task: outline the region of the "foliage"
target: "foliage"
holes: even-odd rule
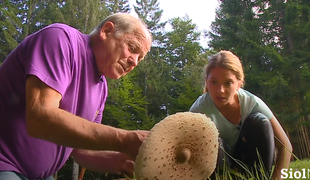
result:
[[[143,108],[146,104],[141,89],[132,82],[134,74],[132,73],[126,76],[125,76],[118,80],[113,80],[113,82],[109,79],[109,88],[113,89],[110,93],[107,104],[103,119],[104,123],[121,128],[134,130],[137,129],[142,129],[143,125],[143,119],[147,119],[147,115],[144,108]]]
[[[104,17],[105,17],[110,14],[105,5],[105,1],[98,1],[88,0],[80,1],[72,0],[68,0],[64,2],[66,2],[61,9],[61,13],[62,13],[65,18],[66,16],[64,23],[69,24],[69,25],[78,29],[82,32],[85,33],[90,33],[100,21],[104,19]]]
[[[0,4],[0,27],[1,25],[0,34],[0,43],[1,41],[0,56],[1,60],[4,60],[6,56],[10,53],[10,51],[16,47],[21,40],[21,33],[20,33],[22,26],[22,22],[20,18],[20,16],[16,16],[20,13],[19,6],[20,8],[21,4],[17,2],[13,2],[5,1],[4,2]]]
[[[166,67],[163,72],[163,80],[167,82],[165,84],[167,91],[167,98],[163,101],[164,105],[167,110],[167,114],[172,114],[179,111],[188,111],[191,104],[182,105],[182,108],[180,108],[179,104],[182,100],[178,98],[187,97],[199,96],[196,94],[191,95],[191,92],[196,92],[198,91],[191,88],[198,86],[190,86],[184,82],[188,81],[186,77],[189,72],[190,68],[196,68],[193,66],[197,65],[197,68],[201,70],[194,72],[200,73],[202,70],[201,63],[196,63],[199,56],[203,51],[202,46],[198,43],[199,39],[200,33],[197,29],[196,24],[192,23],[192,21],[187,15],[182,18],[174,18],[170,20],[170,24],[172,28],[172,31],[166,33],[166,36],[164,40],[164,46],[165,50],[163,59]]]
[[[131,11],[130,5],[128,0],[108,0],[106,1],[106,5],[107,7],[109,12],[113,14],[113,13],[122,12],[126,13],[130,13]]]

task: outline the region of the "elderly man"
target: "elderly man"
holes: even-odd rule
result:
[[[13,50],[0,67],[0,179],[20,180],[51,179],[53,174],[62,167],[70,155],[82,166],[93,171],[113,173],[122,172],[132,174],[135,157],[143,140],[147,135],[148,131],[126,131],[101,124],[102,115],[108,91],[106,77],[116,79],[125,75],[136,67],[150,49],[152,38],[146,26],[137,18],[125,13],[117,13],[109,16],[100,23],[89,36],[65,24],[52,24],[27,37],[17,48]]]

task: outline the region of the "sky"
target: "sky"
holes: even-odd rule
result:
[[[162,20],[166,21],[175,17],[183,17],[187,14],[192,21],[194,23],[195,23],[200,31],[205,30],[210,30],[210,27],[211,23],[215,18],[215,12],[216,8],[218,5],[218,0],[158,0],[160,9],[164,10],[163,11]],[[201,39],[200,43],[204,47],[208,46],[207,45],[206,39]],[[130,3],[135,4],[135,0],[130,0]]]

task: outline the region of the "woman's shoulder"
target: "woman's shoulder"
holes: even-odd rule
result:
[[[255,107],[258,101],[259,103],[259,98],[257,96],[250,92],[244,89],[240,88],[238,91],[238,95],[239,101],[242,107],[250,110],[254,108],[254,105]]]
[[[254,111],[263,112],[268,117],[272,117],[272,113],[271,111],[263,100],[258,96],[246,90],[240,88],[238,91],[239,100],[242,108],[243,113],[250,113]]]
[[[209,94],[210,93],[205,93],[201,95],[200,95],[192,105],[190,109],[190,111],[198,111],[198,110],[200,111],[204,110],[203,111],[207,110],[211,108],[213,104],[213,102]]]
[[[200,104],[203,104],[208,105],[213,103],[211,102],[213,102],[211,97],[209,93],[207,92],[203,94],[198,97],[197,100],[199,100]]]
[[[241,98],[255,100],[258,98],[256,95],[250,92],[249,91],[242,88],[241,87],[238,91],[239,100]]]
[[[241,98],[248,100],[249,102],[249,100],[257,102],[259,102],[263,100],[258,96],[247,90],[240,88],[238,91],[238,93],[239,99],[243,99]]]

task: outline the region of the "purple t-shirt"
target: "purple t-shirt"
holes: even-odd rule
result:
[[[99,75],[93,52],[90,46],[90,37],[69,26],[62,24],[53,24],[29,36],[15,49],[8,56],[0,67],[0,171],[9,170],[18,172],[30,179],[42,178],[47,177],[53,174],[62,167],[72,152],[72,148],[57,145],[43,140],[30,137],[27,133],[25,125],[25,84],[27,75],[34,75],[49,86],[58,91],[62,96],[60,104],[60,108],[93,122],[101,123],[102,115],[107,95],[107,83],[105,77]]]

